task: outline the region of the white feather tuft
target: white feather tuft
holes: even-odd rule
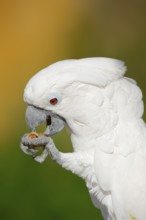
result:
[[[124,75],[126,71],[126,67],[123,62],[115,59],[109,58],[104,58],[101,57],[97,58],[86,58],[75,60],[66,60],[60,61],[51,65],[42,71],[41,70],[41,74],[45,75],[48,80],[50,81],[55,80],[56,77],[57,82],[59,78],[60,83],[65,83],[77,81],[80,82],[87,84],[95,85],[101,87],[103,87],[107,85],[107,84],[120,78]]]

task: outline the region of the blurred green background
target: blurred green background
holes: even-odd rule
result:
[[[125,61],[128,67],[128,71],[127,76],[136,79],[143,92],[145,101],[146,87],[145,88],[146,78],[146,1],[138,0],[60,0],[24,0],[0,0],[0,70],[1,78],[0,82],[1,118],[0,135],[1,133],[0,151],[0,220],[38,220],[42,219],[59,220],[102,219],[99,211],[94,208],[90,200],[88,192],[83,181],[78,177],[60,167],[49,158],[41,165],[36,163],[19,149],[20,140],[22,135],[28,131],[26,127],[24,117],[26,105],[23,102],[23,90],[27,82],[31,76],[41,69],[54,62],[62,59],[88,57],[97,56],[114,57]],[[71,151],[71,144],[65,130],[55,138],[56,144],[63,151]]]

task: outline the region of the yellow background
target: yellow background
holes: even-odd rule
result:
[[[143,92],[145,99],[146,89],[146,5],[145,0],[110,0],[47,0],[11,0],[0,0],[0,74],[1,78],[0,83],[0,112],[1,117],[0,136],[1,140],[0,145],[0,219],[5,220],[30,220],[48,219],[55,220],[101,219],[100,214],[92,205],[87,190],[83,181],[79,178],[61,168],[49,159],[42,165],[36,163],[20,151],[19,144],[22,134],[28,131],[26,127],[24,117],[26,105],[23,102],[23,90],[29,78],[39,70],[56,61],[64,59],[98,56],[103,56],[117,58],[125,61],[128,67],[128,71],[127,76],[136,79]],[[69,151],[71,147],[65,132],[55,137],[57,146],[65,146],[61,149]]]

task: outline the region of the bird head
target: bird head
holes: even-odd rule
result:
[[[108,100],[107,88],[113,83],[122,78],[126,69],[123,62],[115,59],[107,58],[83,58],[85,59],[73,60],[66,60],[55,63],[42,70],[32,77],[26,86],[24,93],[24,100],[28,105],[26,112],[26,120],[29,127],[33,130],[39,125],[45,123],[45,121],[49,121],[49,125],[51,128],[51,133],[52,135],[60,131],[64,127],[65,123],[69,128],[71,132],[77,135],[86,135],[90,132],[91,133],[95,132],[100,135],[107,131],[114,124],[117,119],[116,114],[112,110],[111,104]]]

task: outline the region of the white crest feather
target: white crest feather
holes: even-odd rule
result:
[[[97,58],[85,58],[77,60],[68,60],[60,61],[52,65],[45,69],[44,70],[49,77],[50,78],[52,74],[54,79],[54,76],[58,77],[56,78],[60,77],[60,80],[72,82],[74,81],[78,81],[83,83],[95,85],[100,87],[104,87],[105,86],[112,81],[122,77],[125,73],[126,71],[126,67],[123,62],[115,59],[109,58],[104,58],[101,57]]]
[[[45,81],[54,84],[55,81],[57,81],[57,84],[63,84],[76,81],[97,86],[102,87],[106,86],[107,84],[120,78],[124,75],[126,71],[126,67],[123,62],[115,59],[98,57],[99,58],[93,58],[73,59],[60,61],[51,65],[46,68],[42,70],[29,81],[31,81],[35,80],[36,81],[40,82],[45,79]]]

